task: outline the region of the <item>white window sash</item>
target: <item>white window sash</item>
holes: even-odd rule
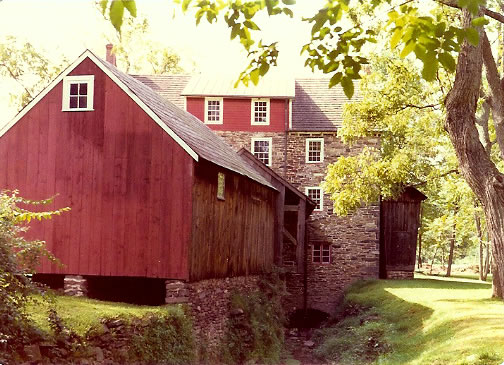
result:
[[[62,111],[93,111],[94,105],[94,75],[80,75],[76,76],[66,76],[63,80],[62,105]],[[87,104],[86,108],[70,108],[70,88],[71,84],[75,84],[78,83],[87,83]]]

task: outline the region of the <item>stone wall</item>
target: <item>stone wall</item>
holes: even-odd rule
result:
[[[286,134],[279,132],[250,132],[228,131],[213,131],[223,138],[237,151],[243,148],[247,149],[248,151],[252,151],[251,142],[252,138],[272,138],[272,168],[283,177],[285,162],[285,143]]]
[[[333,214],[333,209],[329,194],[324,192],[323,211],[315,211],[311,214],[308,224],[307,267],[307,303],[308,307],[332,313],[342,298],[344,289],[353,282],[359,279],[370,278],[378,278],[379,272],[379,205],[362,208],[353,214],[346,217],[339,217]],[[358,154],[364,146],[374,147],[378,145],[378,139],[374,138],[367,139],[355,144],[351,147],[344,145],[335,133],[289,133],[287,175],[289,181],[304,193],[306,187],[319,186],[324,180],[328,165],[337,161],[340,156],[349,156]],[[306,138],[319,138],[324,137],[324,161],[320,163],[305,163]],[[313,243],[328,244],[331,248],[331,260],[329,264],[313,263],[312,253]]]
[[[230,316],[230,301],[231,295],[234,291],[244,293],[251,292],[258,289],[257,285],[259,276],[245,276],[222,279],[212,279],[189,283],[179,281],[167,280],[166,285],[167,291],[166,295],[167,299],[167,303],[176,303],[178,297],[181,303],[188,303],[193,319],[193,326],[197,343],[200,348],[200,353],[204,352],[206,357],[210,359],[217,358],[219,347],[224,337],[226,330],[227,322]]]

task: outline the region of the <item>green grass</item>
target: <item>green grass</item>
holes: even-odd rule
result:
[[[344,363],[409,364],[480,364],[501,364],[504,360],[504,301],[491,299],[491,284],[468,279],[417,276],[415,280],[389,281],[373,281],[360,283],[352,287],[345,299],[346,313],[354,313],[332,327],[320,331],[319,337],[321,344],[316,351],[318,355]]]
[[[89,328],[99,323],[100,318],[122,315],[130,316],[131,315],[139,317],[147,313],[153,313],[167,314],[172,313],[182,315],[183,311],[181,306],[174,305],[158,307],[141,306],[123,303],[101,301],[90,299],[56,295],[53,297],[55,309],[66,325],[80,335],[84,335]],[[40,300],[40,297],[36,297],[36,302],[28,304],[28,312],[39,328],[49,332],[49,324],[47,320],[48,311],[51,305],[44,301]]]

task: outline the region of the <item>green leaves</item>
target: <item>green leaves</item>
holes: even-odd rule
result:
[[[112,24],[118,33],[120,33],[123,22],[124,16],[124,10],[126,9],[132,17],[136,17],[137,13],[136,3],[135,0],[101,0],[100,3],[101,12],[105,15],[108,7],[109,11],[108,15]]]
[[[465,31],[465,36],[467,40],[471,45],[476,46],[478,45],[479,41],[479,33],[476,29],[472,28],[467,28]]]

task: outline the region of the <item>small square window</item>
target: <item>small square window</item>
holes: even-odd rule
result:
[[[252,154],[256,157],[266,165],[271,166],[272,143],[272,138],[252,138]]]
[[[329,264],[331,261],[331,246],[328,244],[313,244],[312,249],[312,262],[314,263]]]
[[[318,163],[323,161],[324,157],[324,138],[306,138],[306,163]]]
[[[94,75],[84,75],[82,76],[68,76],[64,78],[63,82],[62,111],[89,111],[93,110]]]
[[[305,194],[312,200],[317,204],[314,210],[317,211],[322,211],[323,209],[323,192],[322,188],[318,187],[307,187],[305,191]]]
[[[217,197],[220,200],[225,200],[225,174],[220,172],[218,174]]]
[[[205,98],[205,124],[223,124],[223,98]]]
[[[251,119],[251,125],[269,125],[269,114],[270,99],[252,99],[251,110],[252,108]]]

